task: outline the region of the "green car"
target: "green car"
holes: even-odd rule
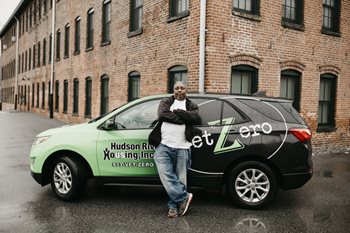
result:
[[[273,200],[279,188],[286,189],[298,188],[305,184],[312,176],[311,145],[311,132],[292,106],[292,101],[272,98],[206,94],[192,94],[188,97],[199,106],[201,124],[196,126],[203,134],[194,137],[192,141],[192,162],[188,177],[189,186],[220,189],[223,185],[227,185],[227,192],[235,204],[245,208],[257,209],[263,207]],[[157,111],[160,100],[169,95],[159,95],[144,98],[131,102],[87,123],[65,126],[45,131],[37,135],[30,152],[31,173],[35,180],[43,186],[50,183],[56,195],[63,200],[75,200],[83,194],[88,179],[93,178],[99,183],[106,184],[115,183],[129,185],[161,184],[153,158],[154,147],[148,144],[148,136],[157,122]]]

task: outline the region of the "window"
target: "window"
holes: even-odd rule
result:
[[[64,81],[63,94],[64,94],[63,99],[64,97],[63,102],[63,112],[66,113],[67,113],[68,107],[68,81],[66,80]]]
[[[32,87],[32,100],[31,107],[34,108],[34,103],[35,89],[35,85],[33,82]]]
[[[115,117],[115,126],[119,128],[120,129],[148,129],[152,127],[153,127],[157,120],[157,111],[159,104],[160,100],[151,100],[153,101],[148,101],[140,104],[136,107],[130,108]]]
[[[283,16],[282,21],[283,23],[287,23],[285,26],[288,26],[288,23],[300,24],[304,23],[303,22],[303,1],[305,0],[283,0],[282,7],[282,14]]]
[[[183,16],[187,15],[188,13],[188,0],[170,0],[170,18],[174,17]]]
[[[69,32],[70,34],[70,28],[69,24],[65,26],[65,39],[64,54],[64,58],[68,58],[69,56],[69,41],[70,37]]]
[[[284,70],[286,71],[282,71],[281,75],[280,90],[280,97],[291,99],[293,99],[293,106],[298,112],[300,109],[300,73],[292,70]]]
[[[75,21],[75,37],[74,50],[74,54],[78,54],[80,51],[80,23],[81,21],[80,17],[77,17]]]
[[[129,84],[128,82],[129,88],[128,93],[129,93],[128,97],[128,101],[131,101],[140,98],[140,74],[137,72],[133,72],[129,74]]]
[[[50,38],[49,53],[49,63],[51,63],[52,55],[52,34],[50,34]]]
[[[37,11],[36,1],[34,1],[33,6],[33,13],[34,21],[34,25],[36,25],[36,24],[37,20],[36,22],[37,17],[37,13],[36,9]]]
[[[60,60],[60,47],[61,35],[61,31],[59,30],[57,31],[56,46],[56,61]]]
[[[33,69],[35,69],[36,63],[36,45],[34,45],[33,48],[33,64],[32,62]]]
[[[232,67],[231,84],[231,94],[252,94],[256,92],[258,88],[257,89],[258,85],[257,77],[258,71],[254,67],[243,65],[238,65],[240,66],[236,66]]]
[[[100,114],[103,115],[107,113],[108,113],[109,107],[109,79],[107,75],[103,75],[101,79],[101,103]]]
[[[36,97],[36,108],[39,108],[39,104],[40,90],[40,83],[37,83],[36,94],[37,94]]]
[[[76,77],[76,79],[74,79],[73,88],[73,114],[78,114],[79,100],[79,81]]]
[[[41,45],[39,41],[38,43],[38,56],[37,63],[37,67],[40,67],[41,57]]]
[[[106,0],[103,4],[102,21],[102,44],[108,44],[110,41],[110,33],[111,15],[111,2],[110,0]]]
[[[28,66],[28,70],[31,70],[31,48],[29,48],[29,55]]]
[[[130,5],[130,32],[142,30],[142,0],[131,0]]]
[[[50,109],[51,105],[51,103],[53,100],[52,98],[51,100],[51,94],[50,96],[51,92],[51,81],[49,81],[48,84],[48,97],[47,95],[48,99],[48,103],[47,101],[48,105],[48,109]],[[53,99],[53,95],[52,97]],[[53,92],[53,89],[52,90]]]
[[[58,79],[55,83],[55,106],[54,110],[57,111],[59,111],[59,82]]]
[[[175,66],[169,69],[169,80],[168,93],[173,93],[174,91],[174,85],[177,81],[181,81],[184,82],[185,85],[187,85],[187,68],[184,66]]]
[[[244,12],[250,14],[259,15],[259,0],[233,0],[233,9],[236,11]]]
[[[335,125],[335,110],[336,88],[336,78],[334,75],[328,74],[322,74],[320,80],[319,98],[318,115],[318,125],[320,128],[325,127],[334,127]]]
[[[45,107],[45,82],[42,82],[42,101],[41,108],[44,109]]]
[[[339,29],[340,9],[340,0],[323,0],[323,26],[322,31],[325,32],[332,32],[339,33]]]
[[[86,96],[85,103],[85,115],[86,117],[90,117],[91,115],[91,107],[92,91],[92,80],[89,76],[87,79],[86,77],[86,81],[85,96]]]
[[[43,57],[42,64],[45,65],[46,65],[46,50],[47,42],[45,38],[43,41]]]
[[[47,0],[43,0],[43,9],[44,7],[43,11],[45,15],[47,12]],[[52,0],[50,0],[50,1],[51,1]]]
[[[95,10],[91,9],[88,11],[87,20],[87,31],[86,48],[88,50],[93,49],[93,33],[94,35],[93,20],[94,11]]]
[[[26,50],[25,53],[25,71],[27,71],[27,63],[28,65],[27,61],[28,63],[28,58],[27,54],[28,54]]]
[[[41,18],[42,6],[42,0],[39,0],[38,7],[38,12],[39,20]]]

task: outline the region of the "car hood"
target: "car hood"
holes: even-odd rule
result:
[[[76,131],[85,127],[89,124],[87,123],[84,123],[80,124],[69,124],[61,126],[61,127],[49,129],[38,134],[37,137],[49,136],[52,135],[62,133],[66,133],[72,131]]]

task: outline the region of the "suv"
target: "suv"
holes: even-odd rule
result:
[[[189,186],[220,189],[225,184],[229,196],[235,204],[243,208],[256,209],[262,208],[275,198],[278,188],[286,190],[301,187],[312,177],[311,144],[311,131],[293,107],[290,100],[262,97],[207,94],[189,94],[188,97],[199,106],[199,113],[201,117],[201,124],[196,126],[202,133],[192,139],[192,163],[188,175]],[[94,178],[98,183],[107,184],[115,183],[127,185],[161,184],[153,158],[154,147],[148,144],[148,136],[157,121],[157,110],[160,100],[169,95],[158,95],[133,101],[87,123],[47,130],[37,135],[30,152],[30,162],[32,175],[37,182],[43,186],[50,183],[55,194],[62,200],[75,200],[83,194],[88,178]]]

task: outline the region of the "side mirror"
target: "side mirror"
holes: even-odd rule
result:
[[[106,130],[109,130],[114,129],[114,125],[115,125],[114,119],[109,119],[103,124],[102,128]]]

